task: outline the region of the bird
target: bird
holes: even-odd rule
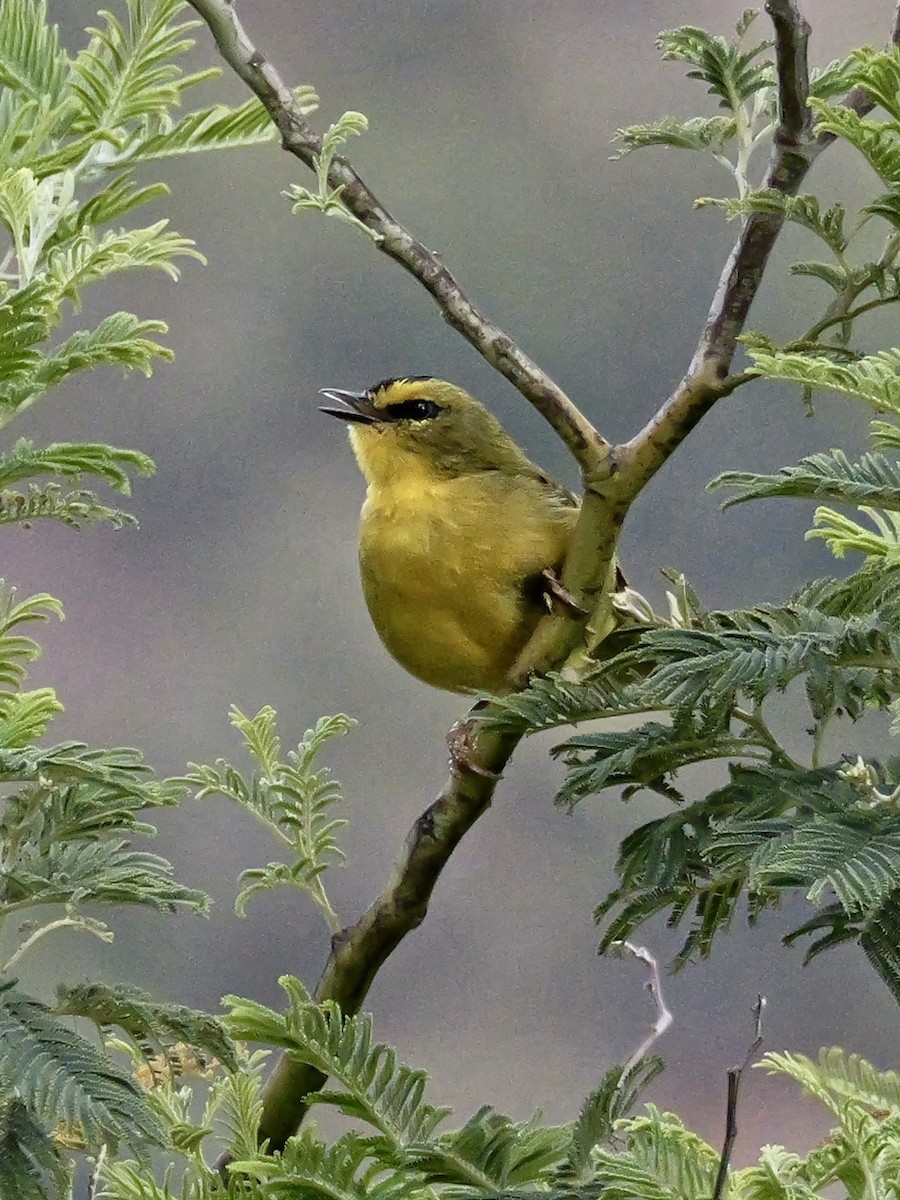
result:
[[[508,674],[540,618],[552,604],[571,600],[557,580],[578,520],[579,501],[534,464],[487,408],[457,384],[426,375],[386,378],[359,392],[324,387],[319,393],[334,404],[320,410],[346,423],[352,448],[367,485],[359,527],[359,560],[363,594],[373,625],[386,649],[404,669],[423,682],[451,692],[499,695],[509,690]]]

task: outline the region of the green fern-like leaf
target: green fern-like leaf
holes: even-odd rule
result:
[[[229,1152],[237,1159],[255,1157],[259,1149],[259,1130],[263,1110],[262,1091],[264,1067],[268,1056],[266,1051],[261,1050],[246,1056],[241,1070],[218,1076],[210,1085],[204,1116],[204,1124],[211,1127],[218,1122],[225,1127]]]
[[[28,692],[0,693],[0,745],[7,748],[27,746],[43,736],[52,720],[63,708],[53,688],[43,688]]]
[[[251,1158],[235,1161],[230,1168],[236,1177],[247,1176],[263,1185],[261,1194],[276,1200],[403,1200],[423,1177],[410,1169],[385,1171],[385,1164],[373,1155],[372,1140],[350,1131],[328,1145],[318,1137],[315,1129],[307,1126],[287,1143],[283,1156],[266,1158],[255,1155]]]
[[[758,61],[759,57],[772,43],[765,42],[746,50],[738,44],[694,26],[684,26],[677,29],[660,32],[657,43],[664,60],[682,61],[692,65],[686,76],[708,84],[708,93],[717,97],[721,106],[732,110],[758,92],[769,88],[773,81],[771,63]]]
[[[5,382],[0,388],[0,404],[5,411],[0,413],[0,420],[5,423],[50,388],[57,385],[74,372],[108,364],[119,364],[127,371],[137,369],[147,376],[151,376],[153,360],[171,361],[174,356],[170,350],[152,339],[149,335],[167,332],[167,325],[158,321],[143,321],[129,313],[120,312],[108,316],[93,330],[80,331],[72,335],[50,353],[36,358],[27,376]]]
[[[642,702],[639,686],[617,673],[616,664],[614,659],[601,669],[574,683],[554,673],[532,679],[526,689],[507,696],[491,698],[491,704],[475,716],[478,723],[492,729],[538,731],[600,718],[628,716],[647,712],[652,707]]]
[[[625,1136],[628,1155],[638,1167],[642,1167],[652,1173],[660,1184],[670,1189],[673,1195],[680,1197],[705,1197],[712,1194],[720,1160],[720,1153],[686,1128],[681,1120],[674,1114],[661,1111],[651,1104],[647,1104],[643,1115],[631,1117],[620,1123],[619,1132]]]
[[[639,1164],[629,1155],[616,1154],[601,1150],[596,1153],[595,1176],[598,1185],[597,1196],[607,1200],[634,1200],[638,1197],[642,1200],[682,1200],[682,1196],[660,1180],[655,1172]]]
[[[849,107],[842,105],[832,105],[822,100],[811,98],[809,104],[816,118],[816,128],[821,132],[829,132],[849,142],[866,158],[873,169],[887,185],[900,180],[900,140],[895,129],[890,125],[861,117]]]
[[[871,439],[876,446],[887,449],[900,450],[900,427],[892,422],[875,420],[871,422],[869,427]]]
[[[80,331],[70,336],[47,357],[38,380],[47,387],[55,386],[74,371],[93,368],[101,364],[116,363],[128,369],[139,369],[149,377],[153,359],[158,358],[171,361],[173,353],[155,342],[150,335],[168,332],[165,322],[141,320],[129,313],[119,312],[106,317],[95,329]]]
[[[19,688],[25,677],[26,665],[40,655],[40,647],[33,639],[12,631],[23,625],[48,621],[52,615],[63,620],[63,611],[59,601],[45,593],[36,594],[23,600],[18,600],[16,588],[8,588],[0,579],[0,687]]]
[[[834,96],[843,97],[855,83],[858,77],[858,63],[852,55],[842,60],[834,60],[822,68],[812,67],[810,74],[810,95],[822,99],[828,99]]]
[[[486,1106],[478,1110],[460,1130],[440,1135],[428,1146],[412,1146],[409,1150],[410,1161],[423,1171],[428,1182],[460,1185],[483,1192],[494,1193],[543,1181],[549,1169],[561,1166],[570,1143],[569,1131],[565,1127],[547,1128],[537,1120],[517,1124]]]
[[[73,898],[79,902],[133,904],[170,912],[179,907],[187,907],[203,914],[208,913],[209,901],[204,893],[181,885],[174,878],[172,865],[160,856],[130,849],[127,842],[109,838],[99,842],[55,843],[48,847],[32,844],[22,848],[16,859],[0,872],[0,879],[9,903],[19,908],[42,904],[63,903]]]
[[[737,494],[725,500],[724,508],[750,500],[778,496],[830,500],[851,504],[875,504],[882,508],[900,512],[900,469],[895,459],[876,453],[867,453],[853,463],[842,450],[833,450],[803,458],[796,466],[782,468],[774,475],[749,472],[726,472],[715,478],[708,486],[708,491],[725,487],[737,489]]]
[[[576,1120],[571,1127],[571,1141],[562,1175],[576,1183],[585,1183],[593,1176],[593,1153],[596,1147],[610,1145],[615,1137],[615,1129],[618,1122],[631,1114],[636,1105],[638,1097],[663,1070],[664,1064],[656,1055],[641,1060],[627,1071],[621,1066],[610,1068],[599,1087],[586,1098]]]
[[[570,808],[586,796],[611,786],[624,786],[633,791],[640,787],[655,790],[673,799],[680,798],[669,777],[687,763],[752,754],[756,746],[750,741],[722,730],[715,733],[702,723],[667,726],[657,722],[648,722],[633,731],[592,733],[575,735],[553,749],[554,756],[560,757],[567,767],[567,776],[557,796],[557,802]]]
[[[73,236],[83,229],[95,228],[121,217],[146,203],[169,196],[170,192],[168,186],[161,182],[138,186],[129,171],[124,170],[116,174],[82,203],[70,222],[62,222],[60,229],[61,236],[69,233]]]
[[[368,127],[368,120],[362,113],[350,111],[344,113],[323,135],[321,152],[314,156],[313,164],[317,177],[318,189],[314,192],[301,185],[294,184],[283,194],[293,201],[292,212],[311,210],[320,212],[327,216],[332,216],[352,225],[377,242],[382,237],[353,214],[342,198],[343,186],[331,187],[329,176],[334,157],[351,136],[360,136]]]
[[[864,206],[863,212],[880,217],[896,228],[900,228],[900,182],[892,185],[883,193],[874,200]]]
[[[880,909],[870,916],[859,933],[859,940],[868,960],[891,991],[895,999],[900,1003],[900,890],[895,890],[888,897]]]
[[[42,486],[31,483],[25,493],[12,491],[7,489],[0,490],[0,524],[23,524],[27,526],[37,520],[56,520],[76,530],[88,524],[108,524],[118,529],[128,526],[137,526],[137,520],[126,511],[103,504],[92,492],[83,490],[63,493],[58,484],[49,483]]]
[[[894,45],[889,49],[876,51],[869,47],[862,47],[853,51],[848,60],[853,69],[852,84],[868,93],[877,106],[883,109],[894,123],[900,122],[900,54]]]
[[[857,716],[865,709],[865,697],[860,689],[873,686],[869,674],[887,666],[894,653],[894,633],[876,614],[843,620],[791,604],[718,614],[719,630],[660,630],[644,635],[642,648],[627,653],[636,662],[650,646],[659,665],[647,675],[643,694],[661,707],[694,711],[700,701],[723,715],[732,708],[738,694],[759,702],[803,674],[823,671],[842,692],[840,705]],[[872,701],[880,699],[873,691]]]
[[[258,99],[254,98],[234,109],[218,105],[188,113],[176,122],[164,121],[159,132],[135,141],[129,149],[126,160],[130,163],[154,161],[200,151],[219,150],[252,145],[272,140],[278,132],[267,112]],[[303,85],[294,90],[294,95],[303,116],[313,112],[318,106],[318,97],[312,87]]]
[[[58,1147],[20,1099],[7,1095],[0,1099],[0,1200],[57,1200],[62,1195],[67,1195],[71,1184],[71,1170],[61,1157]]]
[[[68,67],[67,56],[60,46],[57,26],[48,24],[46,0],[4,0],[0,13],[0,84],[36,102],[47,102],[54,108],[63,99]]]
[[[845,294],[866,281],[864,268],[853,268],[841,263],[813,261],[801,261],[791,264],[790,269],[791,274],[819,279],[839,294]]]
[[[814,527],[805,534],[806,541],[818,538],[824,540],[835,557],[842,558],[850,551],[857,551],[872,559],[877,559],[889,564],[900,563],[900,517],[891,512],[882,514],[875,509],[862,505],[859,511],[870,520],[871,525],[864,525],[826,507],[817,508],[814,515]]]
[[[84,1017],[103,1027],[117,1027],[142,1044],[149,1043],[164,1048],[181,1041],[212,1054],[232,1071],[239,1069],[237,1053],[220,1020],[207,1014],[181,1005],[154,1001],[147,993],[138,988],[126,985],[85,984],[57,988],[57,1002],[53,1010],[59,1015]]]
[[[805,888],[809,899],[814,903],[833,893],[850,919],[878,911],[896,886],[900,857],[900,819],[894,814],[855,813],[851,810],[845,817],[829,814],[827,818],[799,824],[787,833],[767,841],[754,853],[749,886],[764,888],[774,883]]]
[[[168,221],[161,220],[148,227],[108,233],[98,238],[87,229],[69,243],[52,251],[48,257],[47,278],[59,300],[66,299],[77,303],[81,288],[121,270],[152,268],[162,270],[173,279],[178,279],[179,272],[173,261],[177,256],[187,256],[204,261],[190,240],[167,231]]]
[[[73,61],[70,86],[80,102],[83,115],[78,122],[79,132],[88,129],[114,142],[121,139],[120,129],[128,123],[178,105],[184,89],[216,75],[214,68],[184,76],[175,60],[193,47],[193,40],[186,35],[200,23],[195,20],[175,23],[175,17],[184,9],[180,0],[126,0],[126,17],[124,21],[112,12],[103,11],[104,26],[91,30],[93,40]]]
[[[398,1063],[395,1052],[389,1046],[373,1042],[370,1016],[343,1016],[334,1003],[315,1005],[299,980],[284,975],[279,981],[289,1000],[288,1012],[282,1014],[245,999],[229,995],[223,1002],[232,1009],[224,1023],[233,1037],[279,1046],[297,1061],[311,1065],[337,1081],[344,1090],[340,1092],[324,1091],[309,1099],[335,1106],[348,1115],[368,1122],[394,1147],[401,1148],[429,1140],[450,1110],[434,1107],[423,1100],[426,1074]]]
[[[733,117],[718,116],[710,118],[695,118],[685,121],[679,121],[671,117],[664,117],[652,123],[633,125],[616,131],[613,139],[616,144],[615,158],[620,158],[633,151],[650,146],[660,146],[722,154],[737,132],[736,122]]]
[[[793,382],[812,389],[831,390],[867,401],[876,411],[900,414],[900,378],[897,371],[900,366],[900,351],[886,350],[872,356],[863,357],[852,363],[837,363],[825,357],[815,357],[808,354],[785,351],[769,351],[750,346],[747,351],[752,361],[751,373],[764,378]]]
[[[46,474],[61,476],[78,481],[87,476],[95,477],[126,496],[131,495],[131,482],[129,472],[145,477],[153,474],[156,466],[149,457],[141,452],[93,443],[54,443],[38,449],[27,439],[17,439],[9,451],[0,455],[0,488],[5,488],[24,479]]]
[[[0,1075],[48,1131],[61,1121],[79,1125],[89,1145],[127,1141],[136,1148],[163,1143],[163,1131],[137,1085],[94,1046],[61,1023],[46,1006],[10,987],[0,994]]]
[[[799,1083],[803,1089],[830,1109],[835,1116],[840,1116],[842,1101],[849,1099],[875,1109],[894,1110],[900,1114],[900,1077],[895,1071],[879,1071],[858,1054],[848,1054],[838,1046],[820,1050],[818,1063],[803,1054],[768,1052],[755,1066],[770,1073],[789,1077]]]
[[[248,901],[258,892],[286,885],[308,892],[332,924],[338,920],[324,892],[320,878],[327,869],[345,859],[337,838],[347,821],[332,815],[333,808],[344,800],[340,787],[326,767],[316,769],[318,756],[329,741],[348,732],[354,722],[343,714],[321,718],[314,728],[306,731],[300,744],[282,760],[274,710],[267,706],[250,719],[234,707],[231,713],[232,724],[243,734],[246,746],[260,768],[249,780],[223,759],[213,766],[191,764],[183,783],[196,789],[198,798],[214,795],[226,796],[260,819],[293,858],[291,863],[276,862],[242,872],[242,887],[236,901],[237,914],[244,915]]]
[[[785,219],[806,229],[822,239],[836,255],[840,256],[847,247],[848,240],[844,227],[845,209],[839,202],[824,210],[815,196],[808,194],[789,196],[775,189],[764,189],[749,192],[743,197],[723,199],[704,197],[695,202],[696,207],[714,206],[722,208],[729,220],[746,216],[753,213],[769,213],[782,215]]]

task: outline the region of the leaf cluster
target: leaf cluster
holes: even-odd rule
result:
[[[259,1117],[259,1057],[251,1058],[240,1072],[214,1081],[201,1120],[192,1117],[191,1090],[161,1079],[151,1091],[150,1102],[181,1141],[187,1166],[178,1186],[171,1174],[162,1185],[148,1183],[135,1163],[114,1160],[101,1165],[100,1176],[104,1200],[208,1200],[221,1196],[318,1200],[406,1200],[426,1194],[464,1200],[491,1197],[519,1200],[538,1194],[557,1200],[650,1197],[654,1200],[709,1200],[719,1168],[721,1154],[672,1114],[649,1103],[637,1110],[641,1094],[661,1070],[659,1060],[649,1059],[628,1070],[612,1068],[572,1122],[548,1125],[538,1112],[530,1121],[516,1122],[483,1107],[459,1128],[446,1128],[451,1110],[426,1101],[426,1073],[399,1062],[393,1049],[374,1040],[371,1017],[346,1017],[332,1004],[317,1006],[296,979],[284,977],[287,1009],[283,1014],[246,1000],[229,997],[228,1027],[233,1035],[284,1048],[292,1058],[329,1073],[334,1084],[316,1098],[351,1121],[348,1131],[327,1138],[310,1122],[276,1155],[256,1146]],[[880,1072],[862,1058],[829,1048],[815,1061],[799,1054],[767,1054],[757,1066],[789,1080],[825,1109],[833,1127],[827,1136],[802,1155],[777,1144],[764,1146],[757,1164],[727,1173],[727,1195],[744,1200],[788,1200],[831,1195],[838,1184],[848,1200],[894,1195],[900,1140],[900,1080],[894,1072]],[[229,1153],[226,1182],[204,1163],[202,1147],[212,1135],[215,1119],[225,1117]]]
[[[76,742],[43,745],[50,722],[62,707],[52,688],[25,689],[25,671],[40,649],[22,629],[63,613],[59,603],[45,594],[22,599],[0,585],[0,912],[0,1197],[46,1197],[67,1191],[72,1177],[61,1149],[88,1147],[108,1155],[125,1139],[140,1151],[166,1140],[163,1117],[108,1050],[115,1044],[155,1072],[189,1050],[237,1067],[234,1045],[215,1020],[177,1005],[158,1005],[134,989],[88,986],[67,989],[54,1010],[14,986],[21,961],[39,941],[62,930],[113,938],[97,906],[133,904],[163,912],[208,910],[205,894],[179,883],[168,860],[137,847],[134,840],[154,834],[146,810],[178,803],[188,791],[183,783],[157,781],[135,750],[95,748]],[[261,103],[189,108],[190,89],[219,72],[182,68],[197,20],[186,20],[182,0],[124,0],[115,12],[103,10],[80,48],[64,49],[45,0],[5,0],[0,9],[0,427],[5,427],[45,394],[78,373],[109,364],[146,374],[172,354],[161,341],[164,322],[117,311],[71,332],[87,289],[124,271],[157,269],[175,280],[181,259],[201,255],[157,215],[141,224],[136,215],[167,196],[167,187],[135,176],[144,165],[183,154],[253,145],[276,133]],[[74,528],[100,522],[121,528],[135,519],[82,485],[93,481],[127,497],[134,477],[152,474],[153,462],[138,451],[97,443],[56,442],[42,447],[22,438],[0,445],[0,525],[54,519]],[[103,1049],[71,1028],[72,1017],[93,1021],[108,1039]],[[296,92],[304,112],[316,107],[311,87]]]
[[[0,10],[0,426],[6,425],[48,391],[76,373],[106,364],[150,374],[154,363],[173,357],[158,338],[166,332],[165,323],[126,312],[110,313],[93,326],[59,337],[60,326],[81,306],[84,289],[123,271],[155,269],[177,279],[179,258],[200,257],[192,242],[171,231],[165,219],[123,226],[140,209],[168,195],[164,184],[138,182],[134,171],[143,164],[185,154],[252,145],[272,138],[276,132],[263,106],[255,99],[234,109],[222,105],[182,111],[191,88],[219,73],[215,68],[186,73],[179,64],[195,44],[190,34],[200,22],[183,19],[187,6],[180,0],[124,0],[121,13],[104,11],[82,47],[70,54],[60,43],[57,27],[49,23],[46,0],[5,0]],[[0,524],[52,519],[76,528],[92,523],[134,524],[132,517],[86,490],[64,491],[57,480],[77,481],[92,476],[128,495],[130,473],[149,474],[154,466],[146,456],[104,445],[57,445],[39,449],[21,441],[0,453]],[[306,85],[296,93],[303,112],[316,108],[316,94]],[[8,487],[13,480],[25,483],[19,491]]]
[[[343,714],[320,718],[315,727],[306,731],[299,745],[282,760],[274,710],[268,705],[250,719],[235,707],[231,711],[231,722],[244,736],[245,745],[258,767],[251,776],[245,776],[223,758],[212,765],[189,764],[188,774],[179,782],[196,790],[197,799],[217,794],[233,801],[263,824],[293,861],[276,862],[243,871],[235,908],[238,915],[244,917],[249,900],[258,893],[282,886],[294,887],[310,895],[335,933],[342,925],[325,892],[322,877],[327,868],[345,861],[337,836],[347,823],[346,819],[332,815],[332,809],[344,801],[340,786],[326,767],[317,768],[318,755],[333,738],[346,734],[355,722]]]
[[[568,808],[612,786],[627,798],[642,788],[654,791],[676,807],[634,830],[619,848],[617,887],[597,907],[604,929],[601,950],[629,937],[647,919],[662,913],[671,927],[688,924],[677,964],[710,954],[716,937],[743,909],[751,923],[789,891],[803,893],[815,910],[787,938],[813,937],[807,958],[848,940],[857,941],[878,973],[900,1000],[900,773],[895,759],[863,761],[850,747],[836,760],[825,759],[826,735],[838,722],[857,722],[874,711],[896,718],[900,710],[900,483],[895,426],[881,421],[873,429],[875,448],[855,461],[839,450],[811,456],[774,474],[728,472],[710,486],[735,490],[727,504],[777,497],[822,500],[861,512],[863,524],[834,507],[817,507],[808,537],[823,538],[837,557],[861,553],[863,561],[851,575],[808,583],[784,603],[727,611],[706,611],[684,580],[673,575],[668,618],[657,617],[644,600],[630,602],[631,625],[619,633],[632,643],[577,681],[553,677],[535,681],[522,693],[494,701],[482,718],[495,726],[530,731],[608,718],[633,718],[630,729],[576,731],[552,751],[567,769],[557,800]],[[807,710],[799,737],[772,724],[779,697],[787,691]],[[728,781],[697,800],[690,768],[714,760],[727,767]]]
[[[61,1149],[109,1146],[127,1140],[139,1151],[165,1140],[163,1127],[129,1073],[61,1018],[77,1014],[147,1039],[177,1033],[200,1044],[211,1044],[213,1027],[185,1011],[157,1012],[137,994],[118,996],[112,989],[74,989],[56,1012],[18,988],[14,976],[24,955],[43,938],[61,930],[80,931],[109,942],[113,932],[95,914],[97,905],[135,904],[169,913],[180,907],[203,913],[208,903],[205,895],[178,882],[167,859],[132,848],[132,839],[155,832],[144,816],[147,809],[177,803],[184,789],[154,779],[138,753],[127,749],[96,749],[71,741],[47,747],[35,745],[61,706],[52,689],[24,690],[25,670],[40,650],[23,628],[62,614],[58,602],[43,594],[19,601],[13,590],[0,587],[0,780],[5,788],[0,814],[0,1069],[0,1197],[31,1196],[43,1198],[61,1191],[70,1173]],[[25,460],[31,449],[23,443],[18,451]],[[230,1044],[220,1032],[221,1047]]]

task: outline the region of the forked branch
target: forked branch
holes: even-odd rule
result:
[[[334,156],[326,179],[352,214],[376,236],[376,247],[407,270],[435,299],[443,315],[548,421],[581,466],[585,494],[573,547],[563,573],[563,584],[578,598],[595,598],[607,584],[619,532],[632,501],[713,404],[744,381],[731,373],[738,340],[784,220],[783,213],[754,212],[748,218],[724,268],[687,374],[650,420],[629,442],[614,447],[603,438],[562,389],[468,298],[442,260],[392,216],[344,156]],[[334,999],[347,1014],[357,1012],[378,969],[406,935],[422,921],[435,883],[460,839],[490,804],[496,781],[522,734],[499,734],[487,730],[474,737],[469,760],[474,768],[453,774],[437,798],[413,826],[388,887],[356,924],[337,935],[315,994],[319,1000]],[[813,137],[808,106],[807,42],[810,30],[794,0],[770,0],[765,6],[774,26],[779,117],[764,187],[795,195],[815,158],[834,139],[829,133]],[[313,170],[322,141],[309,127],[288,85],[244,31],[232,0],[188,0],[210,28],[223,58],[263,103],[281,134],[283,147]],[[322,1074],[283,1057],[267,1085],[261,1136],[278,1149],[304,1117],[306,1094],[323,1086]],[[514,670],[511,684],[523,683],[530,672],[562,661],[584,634],[572,617],[550,615],[542,620]],[[868,95],[855,89],[843,101],[861,115],[874,107]],[[891,36],[900,42],[900,2]]]

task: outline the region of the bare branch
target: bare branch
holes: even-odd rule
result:
[[[802,153],[808,140],[811,127],[811,112],[808,106],[809,80],[807,49],[811,29],[793,0],[769,0],[765,7],[774,25],[780,125],[775,132],[775,142]]]
[[[755,1037],[748,1050],[742,1063],[729,1069],[727,1075],[726,1132],[718,1171],[713,1193],[712,1200],[722,1200],[734,1145],[738,1131],[737,1122],[737,1108],[740,1084],[743,1073],[759,1049],[763,1041],[762,1028],[762,1017],[766,1004],[766,998],[759,993],[753,1009],[755,1021]]]
[[[328,176],[329,187],[341,189],[341,201],[367,227],[378,234],[377,248],[415,277],[437,302],[446,321],[463,335],[483,357],[521,392],[553,427],[585,472],[595,472],[608,444],[563,391],[504,331],[488,319],[470,300],[440,259],[391,215],[345,158],[335,155]],[[313,159],[321,150],[321,139],[309,127],[292,93],[275,68],[250,41],[230,0],[189,0],[209,27],[224,59],[262,102],[281,134],[283,147],[313,169]]]
[[[662,1034],[672,1025],[674,1018],[672,1013],[665,1004],[658,961],[648,948],[626,940],[615,944],[648,966],[649,974],[644,986],[654,1001],[656,1012],[656,1017],[648,1033],[628,1059],[621,1070],[623,1079],[633,1067],[643,1059]]]

